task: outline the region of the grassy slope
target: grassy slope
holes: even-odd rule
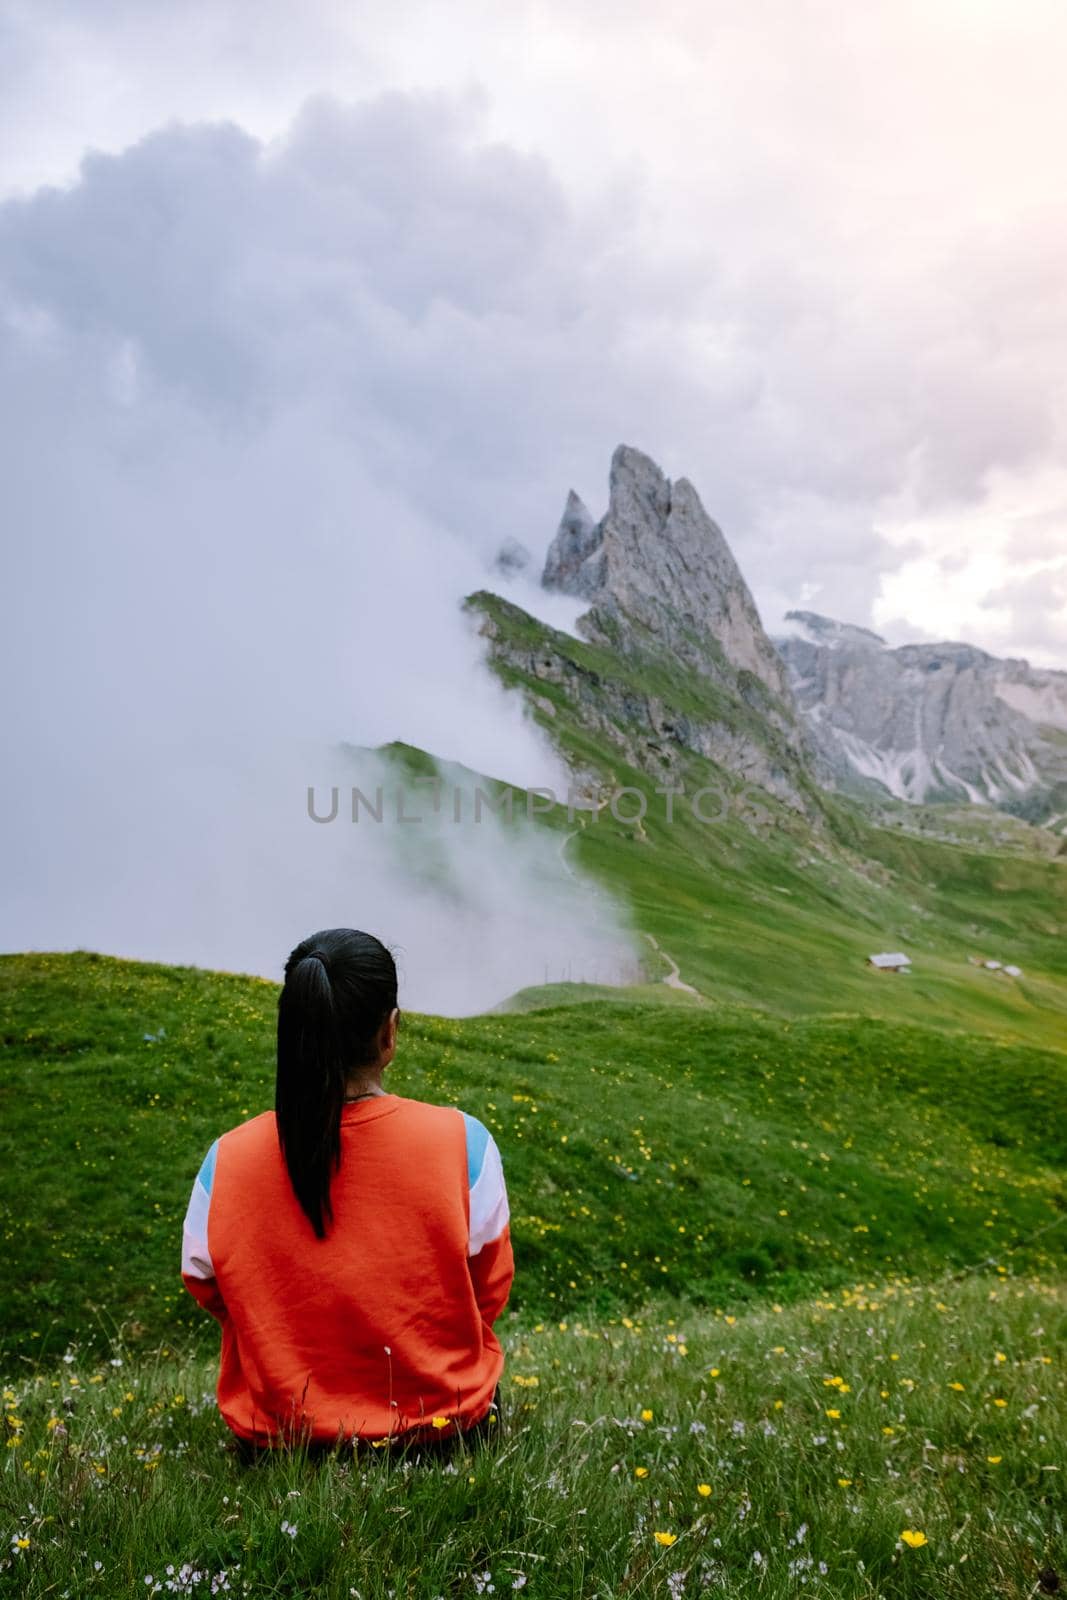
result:
[[[1026,1239],[1063,1217],[1064,1128],[1055,1115],[1067,1078],[1064,1055],[989,1039],[968,1041],[913,1023],[832,1018],[782,1020],[735,1006],[660,1005],[631,999],[453,1021],[409,1015],[392,1081],[398,1093],[460,1105],[487,1120],[504,1150],[512,1190],[518,1271],[515,1306],[533,1315],[629,1305],[656,1291],[690,1294],[699,1304],[734,1304],[758,1292],[788,1298],[887,1269],[926,1274],[991,1255],[1006,1264],[1049,1267],[1064,1229]],[[259,980],[76,955],[0,959],[0,1034],[5,1042],[0,1199],[6,1257],[1,1318],[11,1353],[61,1352],[69,1341],[101,1346],[120,1323],[134,1346],[207,1328],[182,1290],[176,1274],[177,1229],[193,1176],[208,1144],[220,1131],[271,1104],[275,986]]]
[[[893,1283],[782,1309],[768,1304],[733,1320],[660,1301],[643,1316],[601,1323],[505,1321],[506,1368],[498,1448],[415,1468],[377,1453],[309,1468],[296,1456],[241,1471],[226,1452],[225,1430],[212,1406],[213,1366],[202,1358],[138,1362],[124,1349],[99,1366],[80,1354],[67,1366],[22,1369],[3,1394],[12,1446],[0,1477],[0,1592],[31,1600],[182,1593],[293,1597],[378,1600],[521,1592],[535,1600],[648,1600],[659,1597],[861,1600],[1020,1600],[1035,1593],[1037,1575],[1059,1561],[1067,1426],[1067,1305],[1039,1284],[971,1278],[921,1288]],[[904,1529],[926,1540],[915,1549],[900,1540]]]
[[[784,1015],[843,1012],[922,1022],[1059,1048],[1067,1046],[1067,859],[1049,860],[1046,837],[1038,834],[1032,855],[1019,847],[1027,830],[1011,823],[1011,848],[968,847],[874,824],[856,804],[823,796],[817,827],[770,799],[746,795],[737,779],[691,753],[679,757],[678,778],[689,797],[706,784],[717,791],[704,808],[723,819],[708,825],[696,819],[686,799],[678,801],[670,824],[655,779],[627,764],[605,736],[592,737],[564,686],[510,665],[497,665],[501,680],[525,699],[550,738],[575,767],[599,771],[608,785],[638,788],[646,798],[648,812],[640,826],[626,826],[606,811],[585,820],[568,848],[572,860],[628,900],[639,932],[653,935],[679,964],[683,977],[708,997],[757,1006]],[[747,729],[757,715],[670,663],[625,660],[551,629],[494,596],[480,595],[468,603],[532,660],[539,646],[594,678],[614,674],[636,701],[648,694],[701,718]],[[875,974],[863,964],[873,950],[903,947],[914,957],[915,972],[903,982]],[[970,956],[991,957],[1022,966],[1025,978],[1016,982],[969,965]],[[562,807],[546,824],[574,831]],[[649,973],[668,970],[650,957]]]

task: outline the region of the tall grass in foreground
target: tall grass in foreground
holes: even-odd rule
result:
[[[633,1597],[740,1596],[1018,1597],[1051,1591],[1062,1552],[1067,1408],[1062,1361],[1066,1320],[1063,1292],[1039,1282],[975,1276],[926,1286],[864,1284],[829,1299],[730,1317],[658,1300],[643,1317],[593,1324],[505,1323],[508,1358],[499,1442],[426,1466],[377,1455],[311,1464],[292,1454],[249,1469],[237,1464],[212,1402],[213,1368],[198,1357],[123,1355],[93,1366],[72,1350],[54,1367],[25,1365],[5,1388],[8,1441],[2,1476],[0,1593],[63,1599],[153,1594],[352,1597],[501,1595]]]

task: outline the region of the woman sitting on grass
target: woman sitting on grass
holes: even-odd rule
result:
[[[356,1440],[445,1441],[495,1424],[494,1397],[504,1358],[491,1326],[506,1304],[513,1276],[508,1204],[499,1151],[486,1127],[467,1113],[394,1095],[382,1088],[382,1073],[394,1058],[398,1021],[396,968],[390,952],[371,934],[334,928],[305,939],[289,956],[278,1009],[276,1107],[224,1134],[210,1148],[194,1184],[184,1227],[182,1273],[187,1288],[222,1324],[219,1410],[233,1432],[249,1445]]]

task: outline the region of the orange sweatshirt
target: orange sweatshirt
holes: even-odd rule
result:
[[[340,1436],[378,1439],[419,1428],[441,1436],[470,1426],[488,1411],[505,1359],[491,1326],[507,1302],[514,1271],[507,1198],[499,1152],[484,1124],[455,1109],[389,1095],[348,1104],[342,1111],[341,1164],[330,1189],[335,1221],[319,1241],[293,1193],[279,1148],[274,1112],[265,1113],[225,1134],[212,1145],[193,1186],[183,1233],[182,1279],[192,1294],[222,1325],[218,1402],[222,1416],[236,1435],[265,1444],[300,1435],[331,1442]]]

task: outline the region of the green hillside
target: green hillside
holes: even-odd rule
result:
[[[1060,1049],[1067,1047],[1067,858],[1050,856],[1049,835],[993,813],[962,824],[949,812],[939,838],[935,811],[924,808],[924,833],[902,807],[869,811],[852,801],[818,791],[758,708],[732,700],[717,686],[660,655],[610,652],[548,627],[498,597],[479,593],[467,605],[491,632],[491,660],[501,681],[516,694],[574,770],[588,775],[604,794],[632,790],[615,808],[623,816],[644,811],[639,822],[626,824],[607,808],[568,815],[563,805],[539,823],[571,835],[565,855],[627,903],[644,949],[650,934],[702,997],[765,1009],[779,1016],[846,1013],[949,1027]],[[648,708],[665,704],[721,733],[771,748],[806,810],[799,811],[686,746],[648,737]],[[874,951],[901,949],[913,957],[914,971],[904,980],[880,975],[865,966]],[[1024,977],[1014,980],[971,963],[988,958],[1019,966]],[[648,975],[662,977],[670,967],[649,953]],[[684,790],[668,814],[662,787]],[[695,816],[691,799],[706,789],[701,809],[711,822]],[[415,757],[394,746],[400,769]]]
[[[183,1594],[426,1600],[522,1590],[543,1600],[701,1595],[921,1600],[1032,1596],[1060,1559],[1064,1527],[1067,1311],[1063,1295],[1064,1054],[897,1018],[782,1016],[651,987],[613,998],[528,996],[529,1009],[458,1021],[407,1015],[391,1085],[400,1093],[464,1105],[490,1122],[505,1154],[512,1206],[518,1279],[501,1331],[507,1357],[498,1445],[435,1464],[337,1458],[312,1471],[297,1455],[245,1472],[233,1463],[212,1399],[215,1325],[186,1298],[178,1280],[178,1232],[192,1174],[216,1132],[270,1104],[276,987],[261,980],[71,954],[0,960],[4,1369],[8,1448],[0,1482],[0,1593],[27,1598]]]
[[[1067,1055],[898,1021],[836,1017],[783,1020],[738,1006],[603,1000],[457,1021],[406,1015],[390,1086],[411,1097],[461,1105],[488,1122],[504,1151],[513,1195],[517,1261],[515,1308],[534,1316],[626,1308],[655,1293],[685,1294],[699,1304],[736,1306],[756,1293],[789,1299],[875,1274],[929,1275],[991,1256],[1008,1271],[1050,1267],[1063,1238],[1065,1129],[1057,1113],[1067,1087]],[[10,1356],[105,1346],[118,1330],[133,1345],[209,1332],[177,1280],[177,1232],[191,1182],[207,1146],[220,1131],[272,1104],[276,987],[265,981],[81,955],[7,957],[0,961],[0,1033],[4,1041],[0,1199],[6,1254],[2,1322]]]

